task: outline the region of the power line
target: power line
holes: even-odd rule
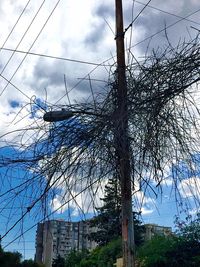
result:
[[[35,227],[37,226],[37,224],[42,222],[46,219],[53,215],[54,214],[71,201],[73,200],[85,191],[95,184],[99,182],[99,179],[96,180],[91,183],[86,187],[74,196],[72,197],[67,201],[61,205],[56,209],[49,214],[45,216],[43,216],[45,217],[30,227],[11,241],[6,245],[2,248],[6,248],[7,247],[18,239],[31,230]],[[1,236],[1,240],[9,233],[12,228],[13,230],[13,227],[11,227],[7,232],[7,233]]]
[[[182,21],[191,16],[199,12],[200,10],[200,9],[197,10],[191,13],[185,17],[183,17],[175,22],[167,26],[151,35],[138,42],[130,47],[131,48],[135,47],[140,44],[154,37],[164,31],[165,31],[170,28]]]
[[[26,55],[31,54],[29,55],[34,55],[44,57],[55,59],[63,60],[68,61],[86,64],[93,65],[97,66],[88,73],[88,74],[83,77],[84,78],[77,83],[76,83],[70,91],[76,88],[86,77],[97,69],[97,67],[101,66],[105,66],[105,63],[112,59],[113,59],[113,57],[106,60],[98,64],[98,63],[89,62],[80,60],[72,59],[61,57],[54,56],[36,53],[30,52],[31,47],[29,50],[30,51],[26,51],[16,50],[16,52],[21,53],[25,53]],[[140,41],[132,46],[130,47],[132,48],[149,39],[153,37],[171,27],[183,20],[187,20],[187,18],[198,12],[199,12],[200,9],[196,10],[198,11],[193,12],[185,17],[183,17],[179,20],[162,29],[148,37]],[[11,85],[13,86],[24,95],[26,95],[14,85],[10,82]],[[65,97],[66,94],[65,94],[54,104],[56,104]],[[0,48],[1,49],[10,51],[14,51],[13,50],[9,48],[5,48]],[[165,12],[167,11],[160,10],[158,11]],[[173,14],[170,14],[178,17],[180,17]],[[8,81],[8,79],[4,79],[7,81]],[[110,66],[109,64],[106,66],[109,66]],[[153,8],[152,5],[151,7]],[[2,75],[1,76],[4,78]],[[29,96],[28,98],[30,99]],[[138,0],[137,2],[139,2]],[[168,11],[167,13],[169,13]],[[191,22],[193,22],[192,20]],[[26,96],[27,98],[27,95]]]
[[[30,47],[28,51],[29,53],[30,51],[39,37],[46,25],[54,12],[61,0],[58,0],[56,4],[54,6],[52,10],[46,20],[39,32],[34,41]],[[23,59],[13,74],[9,80],[9,82],[11,81],[23,63],[26,58],[28,54],[26,53]],[[0,97],[6,89],[8,85],[8,83],[3,89],[0,94]]]
[[[22,243],[35,243],[35,241],[31,240],[20,240],[18,241],[12,242],[13,244],[17,243],[15,244]],[[7,244],[10,242],[2,241],[2,243]]]
[[[158,11],[164,13],[175,17],[181,19],[186,20],[186,21],[200,25],[200,23],[190,19],[188,19],[178,15],[164,10],[151,5],[148,5],[147,7]],[[145,3],[135,0],[136,3],[143,5],[145,5]]]
[[[3,48],[4,46],[8,40],[15,28],[20,20],[22,16],[26,10],[27,7],[31,1],[32,0],[29,0],[23,9],[20,15],[12,28],[10,32],[6,38],[2,46]],[[1,52],[1,48],[0,50]]]
[[[41,4],[32,20],[31,21],[26,30],[22,36],[19,42],[16,47],[16,49],[17,49],[23,40],[29,30],[32,25],[34,21],[37,17],[42,8],[43,4],[44,6],[45,0],[43,0],[42,4]],[[13,50],[13,52],[5,65],[2,70],[1,73],[2,74],[6,68],[13,57],[15,53],[15,50]]]
[[[139,45],[140,44],[154,37],[164,31],[172,27],[180,22],[197,13],[200,11],[200,9],[197,10],[191,13],[184,17],[183,17],[175,22],[165,27],[151,35],[138,42],[131,46],[130,47],[130,48],[126,50],[128,50]],[[69,90],[69,92],[76,88],[77,86],[81,84],[81,82],[87,78],[88,76],[89,75],[93,73],[98,67],[104,64],[110,60],[114,58],[112,57],[109,58],[103,61],[98,65],[95,67],[88,73],[78,82]],[[55,102],[55,105],[60,101],[66,96],[66,92],[64,95]]]
[[[11,85],[18,91],[23,95],[30,100],[32,99],[27,95],[20,89],[9,80],[7,78],[0,74],[0,78],[1,76],[8,84],[6,85],[10,84]],[[5,89],[4,87],[3,92]],[[1,91],[0,96],[2,93]]]
[[[132,21],[127,28],[125,28],[124,32],[125,34],[127,30],[131,27],[132,27],[133,24],[138,18],[144,10],[149,4],[151,1],[152,0],[149,0],[144,6],[140,12],[138,14]]]
[[[13,52],[13,51],[17,53],[20,53],[30,55],[41,57],[43,57],[47,58],[60,60],[72,62],[77,63],[92,65],[97,66],[110,66],[109,64],[105,65],[101,64],[92,62],[79,60],[77,59],[73,59],[62,57],[55,56],[43,54],[32,52],[25,51],[14,49],[2,47],[1,46],[0,50],[10,51]]]

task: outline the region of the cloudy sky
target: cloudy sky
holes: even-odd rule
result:
[[[31,103],[36,100],[49,105],[63,105],[68,103],[64,78],[65,76],[71,102],[79,101],[92,96],[88,82],[88,78],[92,78],[92,85],[96,94],[102,91],[109,76],[110,70],[116,61],[115,36],[115,14],[114,1],[108,0],[97,1],[91,0],[81,1],[34,0],[0,0],[0,7],[0,92],[0,135],[33,124],[34,118],[30,114]],[[125,36],[126,49],[131,48],[132,53],[139,59],[143,56],[148,46],[148,52],[153,48],[166,46],[166,38],[164,29],[166,28],[171,44],[176,45],[180,40],[189,39],[198,32],[193,28],[200,29],[200,4],[198,0],[172,0],[166,1],[152,0],[136,20]],[[144,222],[154,222],[165,225],[172,225],[176,208],[175,199],[171,192],[171,182],[172,170],[168,169],[166,173],[165,191],[162,199],[155,199],[151,194],[144,196],[143,192],[138,192],[136,201],[141,208]],[[138,1],[124,0],[124,28],[128,26],[140,12],[148,1],[144,0]],[[200,178],[190,177],[178,185],[181,195],[187,198],[197,194],[200,184]],[[34,230],[25,235],[25,243],[14,243],[7,249],[24,249],[20,251],[27,257],[33,255],[34,241]],[[43,109],[37,108],[35,116],[40,119],[44,113]],[[7,141],[17,138],[18,134],[14,133],[6,137]],[[56,195],[54,201],[54,206],[58,205],[63,201]],[[15,233],[4,242],[9,242],[14,237]],[[80,203],[83,198],[88,200],[87,197],[82,196],[81,200],[76,200]],[[6,229],[1,225],[2,234]],[[190,213],[195,213],[193,205]],[[127,63],[129,63],[129,57],[127,52]],[[30,250],[27,249],[27,243]]]

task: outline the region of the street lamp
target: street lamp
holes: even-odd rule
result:
[[[86,115],[91,116],[99,117],[104,118],[108,118],[112,115],[108,114],[104,114],[95,112],[95,113],[88,110],[67,110],[63,108],[64,109],[62,109],[58,111],[50,111],[45,113],[43,117],[44,121],[49,122],[55,122],[60,121],[67,120],[78,114]]]
[[[61,121],[69,119],[75,115],[75,112],[63,109],[62,110],[56,111],[54,111],[46,112],[43,117],[44,121],[49,122],[54,122]]]

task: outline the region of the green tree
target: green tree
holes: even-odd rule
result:
[[[25,260],[21,262],[22,256],[19,252],[4,252],[1,246],[0,247],[0,267],[44,267],[44,265],[36,263],[36,262],[31,259],[27,260]]]
[[[84,258],[80,261],[80,265],[76,266],[79,267],[96,267],[100,266],[98,264],[98,260],[99,254],[101,250],[101,249],[102,248],[98,247],[96,248],[92,251]]]
[[[44,267],[44,265],[39,264],[34,261],[31,259],[27,260],[25,260],[21,263],[20,267]]]
[[[188,241],[190,240],[194,240],[198,242],[200,242],[200,214],[197,214],[196,218],[193,221],[191,216],[187,216],[185,220],[181,220],[177,217],[175,221],[175,222],[177,229],[176,231],[177,235],[182,237],[186,240]]]
[[[20,264],[22,256],[19,252],[4,252],[1,248],[0,253],[0,266],[3,267],[21,267],[21,262]]]
[[[90,252],[86,251],[81,252],[77,251],[72,251],[66,258],[65,262],[65,267],[113,267],[113,263],[117,261],[115,260],[122,255],[122,243],[120,238],[119,238],[108,243],[107,245],[100,247],[95,248],[94,250]]]
[[[65,259],[59,255],[58,256],[56,259],[53,259],[52,266],[53,267],[65,267]]]
[[[98,267],[113,267],[113,265],[116,261],[116,259],[122,257],[122,245],[121,238],[119,238],[117,239],[112,241],[107,244],[106,246],[102,247],[99,253],[98,260]]]
[[[166,266],[181,267],[199,267],[200,265],[200,244],[198,241],[194,240],[186,240],[186,239],[182,237],[177,239],[174,247],[172,250],[167,252],[166,254],[168,261],[168,265]]]
[[[82,259],[86,259],[88,257],[89,253],[90,252],[86,250],[80,251],[72,250],[67,256],[65,260],[65,267],[79,267],[80,265],[80,263]]]
[[[155,237],[145,243],[138,251],[138,258],[142,267],[159,267],[172,266],[170,265],[166,265],[168,261],[167,254],[167,252],[171,251],[173,248],[175,240],[171,237],[167,238],[163,236],[155,236]]]
[[[147,242],[139,249],[138,254],[138,258],[142,267],[167,267],[171,266],[176,267],[200,267],[200,253],[199,255],[200,247],[200,217],[198,214],[197,219],[191,221],[190,216],[185,221],[175,220],[178,227],[177,234],[173,236],[167,237],[156,236],[151,240]]]
[[[101,199],[103,202],[103,207],[96,208],[98,215],[91,219],[90,223],[91,227],[96,227],[95,231],[90,234],[89,237],[90,239],[95,241],[101,246],[107,244],[111,241],[121,236],[122,229],[121,228],[121,198],[119,182],[117,178],[109,179],[108,183],[105,187],[105,196]],[[135,241],[136,245],[140,245],[143,241],[142,232],[144,231],[144,227],[142,226],[140,221],[136,217],[136,213],[133,213],[134,226],[135,236]]]

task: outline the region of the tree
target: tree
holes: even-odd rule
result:
[[[106,245],[107,246],[102,247],[99,253],[98,260],[98,267],[113,267],[113,265],[116,261],[116,259],[122,257],[122,245],[121,238],[119,238],[114,240],[113,240]]]
[[[39,264],[34,261],[35,260],[30,259],[29,260],[25,260],[21,263],[20,267],[44,267],[44,265],[43,264]]]
[[[177,217],[175,221],[176,227],[177,228],[176,233],[179,237],[180,236],[187,241],[195,241],[200,242],[200,215],[199,212],[196,216],[196,218],[192,220],[192,218],[191,216],[187,216],[185,221],[183,220],[181,220]]]
[[[56,259],[53,259],[52,266],[53,267],[65,267],[65,259],[59,255],[58,256]]]
[[[77,251],[71,251],[71,253],[66,257],[65,262],[65,267],[113,267],[113,263],[117,261],[115,260],[122,255],[122,245],[121,238],[117,238],[119,239],[113,240],[104,246],[95,248],[95,249],[90,252],[86,251],[81,251],[83,252]]]
[[[199,228],[199,216],[195,220],[188,222],[188,219],[186,222],[180,221],[176,222],[180,227],[177,232],[177,235],[167,237],[157,236],[151,240],[147,242],[140,248],[138,252],[138,256],[141,266],[142,267],[166,267],[170,266],[177,267],[196,267],[200,266],[200,257],[199,253],[200,249]]]
[[[0,245],[0,267],[44,267],[44,265],[36,263],[36,262],[31,259],[22,261],[21,262],[22,256],[19,252],[5,252]]]
[[[139,247],[138,256],[141,266],[142,267],[162,267],[171,266],[167,264],[168,259],[166,253],[172,249],[174,240],[170,237],[168,238],[161,236],[157,236],[153,238],[152,239],[152,240],[145,242],[145,243],[140,249]]]
[[[187,240],[183,237],[178,237],[180,238],[177,238],[175,243],[173,249],[166,252],[167,262],[167,263],[166,267],[168,266],[179,267],[199,267],[200,265],[200,257],[199,253],[200,249],[200,242],[199,242],[195,240]]]
[[[20,264],[22,256],[19,252],[4,252],[1,248],[0,255],[0,266],[3,267],[21,267],[21,262]]]
[[[85,250],[81,251],[72,250],[67,256],[65,259],[65,267],[79,267],[80,263],[82,260],[87,258],[89,254],[89,251]]]
[[[113,179],[109,179],[107,185],[105,186],[104,197],[100,199],[103,201],[103,207],[96,208],[98,215],[93,218],[90,222],[90,226],[95,228],[95,231],[90,234],[89,237],[92,241],[93,240],[102,246],[117,238],[121,235],[122,230],[121,225],[121,196],[119,182],[116,178],[111,178]],[[140,221],[136,218],[137,214],[133,212],[134,228],[136,246],[137,245],[141,244],[143,240],[142,234],[145,228],[142,226]]]

